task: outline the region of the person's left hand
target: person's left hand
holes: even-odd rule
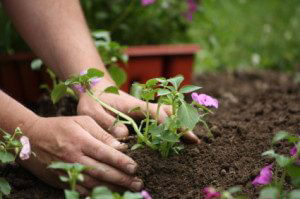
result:
[[[123,124],[119,124],[114,127],[112,127],[116,119],[116,115],[106,110],[101,106],[93,99],[85,93],[79,93],[79,101],[77,111],[79,115],[87,115],[91,117],[103,128],[109,132],[114,136],[118,138],[122,138],[128,136],[128,131],[127,127]],[[130,110],[136,107],[140,107],[142,111],[146,112],[146,102],[138,99],[122,91],[119,91],[120,95],[103,93],[100,97],[101,100],[110,105],[116,109],[130,116],[135,119],[140,119],[144,117],[144,115],[141,111],[129,113]],[[103,90],[108,87],[114,85],[113,83],[103,78],[93,89],[97,95]],[[158,118],[159,122],[163,122],[171,113],[171,107],[163,104],[160,108],[160,113]],[[199,138],[191,132],[187,132],[184,137],[189,141],[193,143],[200,143]],[[154,118],[156,114],[158,104],[150,103],[149,108],[152,118]]]

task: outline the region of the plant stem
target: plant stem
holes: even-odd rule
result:
[[[125,114],[115,109],[109,105],[97,98],[93,93],[93,92],[88,89],[87,90],[87,94],[92,97],[95,101],[108,110],[118,115],[129,122],[132,126],[140,139],[148,146],[153,149],[155,149],[151,142],[141,133],[137,125],[133,119]]]
[[[147,99],[146,104],[146,112],[147,110],[146,115],[146,124],[144,136],[148,139],[148,135],[149,125],[150,116],[149,109],[149,102]]]

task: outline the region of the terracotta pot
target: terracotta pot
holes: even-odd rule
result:
[[[195,53],[199,50],[199,47],[195,45],[154,45],[152,46],[133,46],[128,48],[126,52],[129,56],[129,62],[127,65],[121,64],[127,73],[128,77],[128,81],[123,85],[121,89],[128,92],[132,83],[137,81],[143,83],[151,78],[162,76],[168,78],[180,74],[184,75],[185,79],[184,84],[190,84]],[[44,70],[40,71],[32,71],[30,68],[30,63],[35,56],[30,52],[22,52],[12,55],[0,55],[0,88],[19,101],[29,103],[36,101],[42,93],[38,86],[45,83],[52,83]]]

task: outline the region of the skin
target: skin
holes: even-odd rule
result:
[[[64,187],[58,180],[60,173],[45,168],[53,161],[77,162],[96,168],[96,169],[85,172],[85,181],[76,187],[83,195],[95,186],[104,185],[114,190],[123,187],[139,192],[143,187],[143,182],[134,175],[138,166],[132,159],[121,152],[127,146],[120,143],[117,139],[128,135],[128,129],[123,124],[110,129],[115,120],[115,115],[107,111],[84,93],[78,93],[79,99],[77,110],[79,116],[46,118],[38,116],[5,94],[0,90],[0,125],[5,131],[12,132],[17,126],[22,129],[25,135],[29,137],[33,150],[38,156],[33,156],[28,160],[20,163],[37,176],[53,186]],[[51,67],[62,80],[91,67],[97,68],[105,73],[105,77],[93,88],[98,93],[108,86],[115,85],[107,72],[94,45],[87,26],[78,0],[65,0],[61,1],[53,0],[2,0],[3,6],[13,21],[16,28],[38,57],[40,57],[46,65]],[[144,102],[133,97],[122,91],[120,95],[104,94],[99,97],[106,103],[125,113],[138,105],[145,110],[147,106]],[[161,122],[170,114],[170,107],[162,106],[159,118]],[[191,132],[187,132],[186,138],[192,142],[199,143],[199,139]],[[150,104],[150,114],[155,115],[157,104]],[[135,113],[130,115],[135,118],[141,118],[142,114]]]

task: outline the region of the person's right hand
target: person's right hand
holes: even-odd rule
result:
[[[42,180],[50,184],[62,188],[66,186],[59,182],[58,177],[62,173],[46,168],[52,161],[61,161],[75,163],[75,162],[96,168],[85,172],[85,181],[79,184],[77,188],[84,195],[89,190],[96,186],[103,185],[115,190],[121,187],[125,187],[137,192],[142,189],[143,185],[142,181],[132,175],[136,172],[137,164],[129,157],[118,151],[126,148],[126,144],[122,144],[109,134],[104,131],[93,119],[88,116],[75,116],[73,117],[66,117],[40,118],[35,121],[33,125],[23,130],[29,138],[31,143],[32,149],[36,156],[32,155],[30,159],[26,161],[18,161],[25,167]]]

